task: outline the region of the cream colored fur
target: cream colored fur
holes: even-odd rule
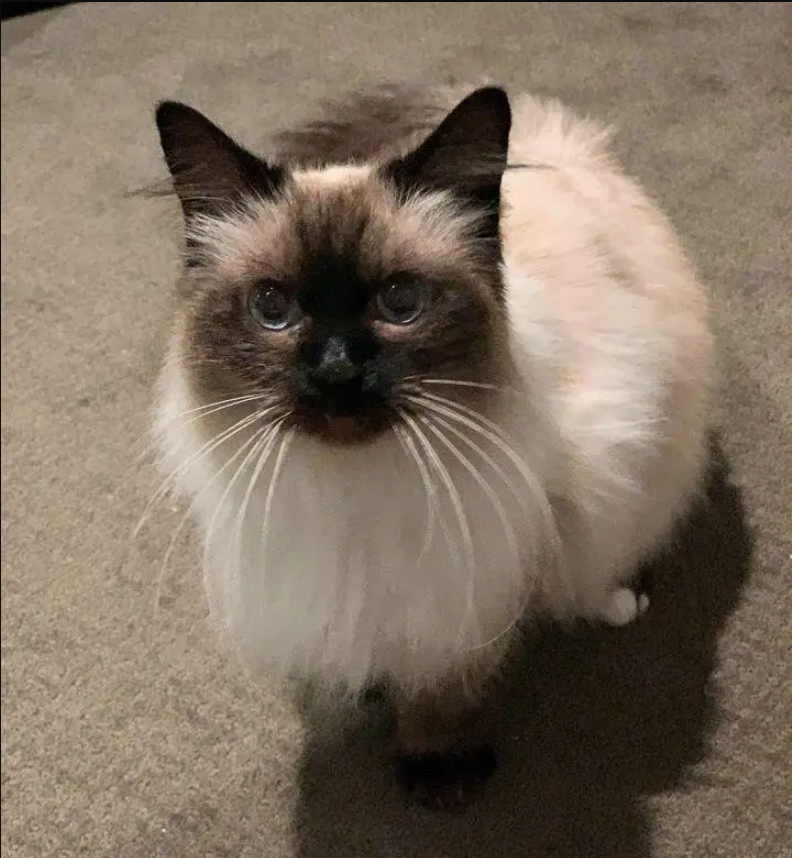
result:
[[[575,118],[559,105],[526,98],[515,101],[509,161],[549,163],[555,170],[509,170],[505,175],[504,246],[511,370],[484,415],[507,436],[514,453],[445,412],[447,423],[473,439],[490,463],[446,426],[443,433],[477,470],[467,467],[425,424],[416,424],[443,463],[460,496],[467,529],[447,492],[435,516],[419,467],[392,432],[363,447],[333,448],[301,435],[282,447],[280,435],[268,464],[248,496],[253,457],[234,484],[230,480],[247,451],[222,471],[230,456],[211,454],[184,469],[180,486],[196,503],[197,515],[207,535],[206,586],[214,616],[246,663],[285,673],[301,673],[359,688],[371,679],[386,676],[409,690],[437,687],[450,677],[494,671],[521,614],[627,622],[639,607],[624,583],[662,544],[697,492],[704,463],[708,408],[713,380],[713,348],[708,328],[706,297],[665,219],[609,157],[601,128]],[[184,337],[177,325],[162,380],[158,409],[165,471],[178,469],[210,439],[212,423],[179,416],[199,406],[183,368]],[[217,254],[234,263],[226,240],[246,235],[219,223],[203,225],[215,237]],[[334,170],[325,181],[366,181],[366,170]],[[426,392],[467,404],[463,391],[438,385]],[[300,179],[319,189],[323,180],[314,170]],[[445,492],[441,477],[434,477],[437,496]],[[244,504],[244,527],[234,531]]]

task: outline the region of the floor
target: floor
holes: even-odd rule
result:
[[[792,4],[732,3],[131,3],[77,4],[2,24],[2,850],[7,857],[104,856],[108,858],[499,858],[515,856],[647,858],[779,858],[790,855],[792,736],[792,288]],[[624,631],[571,639],[548,635],[516,669],[498,712],[503,762],[483,802],[462,818],[435,816],[407,807],[372,753],[368,726],[351,715],[318,729],[274,683],[253,683],[222,653],[207,626],[194,545],[188,532],[162,568],[181,511],[165,507],[132,539],[156,477],[137,458],[168,323],[178,238],[176,210],[126,194],[163,176],[152,115],[153,102],[167,95],[191,100],[253,147],[271,130],[307,113],[315,100],[372,79],[459,80],[496,77],[511,89],[558,95],[582,110],[619,125],[619,155],[671,215],[712,291],[722,355],[723,392],[709,501],[672,553],[647,621]]]

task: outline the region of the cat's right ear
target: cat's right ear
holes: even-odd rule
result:
[[[276,193],[285,175],[281,168],[271,166],[242,147],[201,113],[188,105],[172,101],[162,101],[156,107],[156,121],[163,153],[187,222],[196,214],[216,215],[221,214],[246,197],[252,195],[268,197]]]
[[[408,191],[418,189],[447,190],[468,201],[491,212],[493,223],[497,221],[502,176],[506,168],[511,124],[511,109],[507,93],[500,87],[489,86],[480,88],[471,93],[452,110],[429,137],[413,151],[386,166],[385,171],[401,188]]]

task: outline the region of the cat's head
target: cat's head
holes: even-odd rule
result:
[[[409,403],[407,396],[429,378],[485,383],[496,370],[506,335],[499,231],[501,181],[506,162],[511,117],[507,95],[492,86],[475,91],[456,106],[423,142],[399,157],[377,163],[325,165],[310,169],[266,162],[245,150],[196,110],[173,101],[159,104],[156,115],[162,146],[185,217],[187,260],[180,291],[183,372],[201,405],[261,393],[274,414],[286,414],[298,429],[338,441],[362,440],[384,430]]]

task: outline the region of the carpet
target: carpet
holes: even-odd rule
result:
[[[769,3],[129,3],[77,3],[2,25],[2,854],[9,857],[102,856],[109,858],[432,858],[554,856],[779,858],[790,855],[792,786],[792,274],[792,4]],[[483,801],[461,818],[432,815],[407,806],[371,750],[366,723],[350,712],[338,723],[314,725],[274,683],[253,683],[221,650],[206,621],[195,542],[187,528],[163,564],[183,510],[164,506],[132,537],[157,480],[139,460],[153,383],[169,326],[170,289],[177,269],[178,213],[170,202],[147,202],[126,193],[164,176],[151,108],[163,96],[189,100],[254,149],[273,130],[309,113],[316,100],[372,80],[458,81],[485,75],[510,88],[560,96],[581,111],[617,124],[619,157],[672,217],[712,293],[724,379],[708,500],[673,547],[649,617],[634,628],[571,638],[548,634],[514,672],[498,711],[502,763]]]

